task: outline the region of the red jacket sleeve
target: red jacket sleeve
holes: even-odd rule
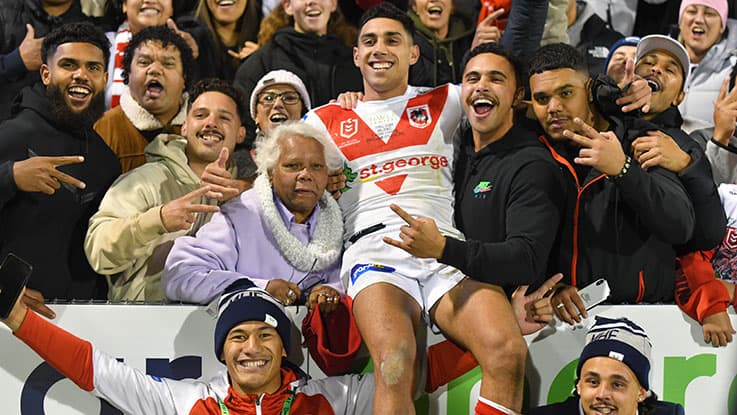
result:
[[[676,288],[675,299],[681,310],[701,324],[704,318],[717,313],[726,311],[730,303],[729,293],[722,283],[716,279],[714,270],[711,262],[713,255],[713,251],[696,251],[677,258],[676,277]]]
[[[23,322],[14,335],[25,343],[54,368],[71,380],[82,389],[89,392],[94,389],[93,377],[92,346],[89,342],[81,339],[42,318],[29,309]]]

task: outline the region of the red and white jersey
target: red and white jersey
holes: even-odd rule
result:
[[[390,210],[389,205],[395,203],[412,215],[434,218],[441,232],[458,237],[462,234],[453,227],[453,198],[452,193],[453,137],[462,117],[460,87],[453,85],[445,85],[432,89],[409,86],[405,94],[385,100],[359,102],[354,110],[344,110],[337,104],[327,104],[306,114],[305,121],[327,132],[343,158],[347,180],[347,188],[338,201],[343,211],[346,239],[357,232],[379,223],[385,224],[389,230],[404,224],[403,220]]]

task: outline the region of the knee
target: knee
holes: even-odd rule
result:
[[[406,381],[412,374],[414,370],[416,357],[416,351],[414,346],[400,344],[395,347],[389,348],[378,353],[375,359],[375,370],[380,376],[382,383],[388,386],[396,385],[403,381]]]
[[[528,350],[527,345],[523,337],[518,334],[512,334],[508,335],[500,335],[492,336],[487,341],[481,352],[482,356],[476,357],[482,367],[487,367],[491,368],[496,367],[523,367],[527,357]]]

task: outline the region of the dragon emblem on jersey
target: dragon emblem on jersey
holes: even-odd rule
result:
[[[429,108],[428,104],[424,104],[419,106],[410,107],[406,110],[409,122],[412,127],[419,128],[424,128],[432,123],[432,119]]]
[[[358,120],[356,118],[352,118],[340,122],[340,135],[345,138],[350,138],[355,135],[358,131]]]

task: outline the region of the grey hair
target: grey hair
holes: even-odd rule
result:
[[[289,138],[296,136],[312,139],[316,141],[322,145],[328,171],[332,171],[341,168],[343,164],[342,160],[337,150],[327,134],[308,124],[303,122],[287,122],[278,126],[267,135],[263,135],[258,138],[255,143],[255,161],[258,167],[258,174],[267,174],[273,170],[280,156],[281,150],[280,144]]]

